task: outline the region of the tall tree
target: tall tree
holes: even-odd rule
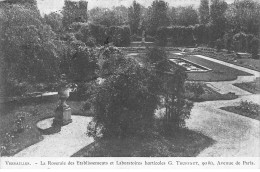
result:
[[[7,80],[17,80],[18,82],[22,82],[49,81],[57,78],[57,74],[59,73],[59,53],[57,49],[57,44],[55,33],[52,31],[50,26],[44,24],[43,20],[39,13],[26,5],[14,4],[9,7],[5,9],[5,13],[6,17],[4,21],[2,26],[3,30],[3,35],[1,35],[1,40],[0,42],[3,49],[3,54],[5,63]]]
[[[211,22],[213,26],[213,33],[215,34],[211,36],[213,36],[212,39],[215,40],[222,37],[226,29],[227,22],[225,17],[225,13],[227,9],[228,5],[224,0],[212,0],[210,7],[210,12]]]
[[[141,5],[135,1],[133,1],[132,7],[131,5],[128,9],[128,14],[130,27],[132,34],[137,34],[138,32],[139,27],[141,18]]]
[[[62,11],[63,17],[63,26],[67,27],[74,22],[87,22],[88,20],[88,14],[87,12],[88,2],[83,0],[77,1],[76,2],[71,0],[65,0],[65,3]]]
[[[203,24],[207,24],[209,21],[210,16],[209,11],[209,1],[207,0],[201,0],[200,2],[199,13],[200,23]]]
[[[170,7],[172,8],[168,10],[168,15],[170,20],[170,24],[172,25],[176,25],[177,23],[177,11],[175,7]]]
[[[189,7],[181,7],[177,8],[177,24],[182,26],[186,26],[198,24],[199,22],[199,20],[197,12],[192,6],[187,6]]]
[[[259,35],[260,23],[260,4],[258,1],[248,0],[242,0],[229,5],[228,9],[225,14],[226,19],[227,17],[228,24],[230,27],[230,29],[232,29],[236,32],[240,32],[240,31],[257,35],[258,33]]]
[[[155,35],[158,28],[162,26],[168,26],[170,24],[170,20],[168,14],[167,14],[169,6],[168,3],[162,0],[154,0],[152,4],[149,8],[149,13],[148,11],[149,17],[149,19],[148,30],[151,35]]]
[[[89,13],[89,20],[94,23],[104,25],[108,27],[113,26],[118,26],[126,24],[128,19],[127,15],[127,8],[124,6],[119,6],[115,7],[111,8],[113,9],[103,8],[97,7],[90,10]]]

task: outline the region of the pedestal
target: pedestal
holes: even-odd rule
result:
[[[53,125],[52,123],[53,126],[58,125],[63,126],[68,124],[72,122],[71,115],[71,109],[70,107],[66,107],[61,106],[57,107],[57,108],[55,112],[55,117],[53,121]]]

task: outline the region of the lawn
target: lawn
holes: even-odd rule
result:
[[[54,116],[54,112],[58,104],[57,101],[50,102],[50,101],[37,101],[33,103],[31,102],[24,102],[22,103],[18,102],[14,102],[7,104],[1,106],[0,115],[1,115],[0,126],[0,145],[5,146],[6,150],[2,152],[2,155],[7,156],[11,156],[25,148],[42,140],[43,139],[42,135],[36,126],[37,121],[45,118]],[[81,110],[84,102],[68,101],[68,103],[72,109],[72,114],[77,115],[88,115],[90,114]],[[17,125],[15,122],[20,114],[25,116],[25,120],[22,125],[25,126],[25,130],[22,132],[16,132]]]
[[[194,56],[189,56],[185,55],[187,56],[180,56],[183,57],[183,58],[195,63],[199,64],[208,68],[212,69],[211,71],[203,72],[189,72],[188,75],[188,80],[193,81],[204,81],[208,82],[225,81],[229,81],[234,80],[238,77],[236,76],[250,76],[251,74],[226,66],[204,59]]]
[[[251,93],[256,94],[260,94],[260,79],[258,78],[257,80],[253,82],[243,83],[237,83],[233,84],[233,85],[242,89]]]
[[[249,59],[243,58],[239,59],[234,53],[230,54],[229,54],[226,52],[193,52],[188,54],[192,55],[202,55],[216,59],[230,63],[247,68],[258,71],[260,72],[260,59]]]
[[[201,134],[187,129],[183,129],[178,132],[174,135],[165,137],[157,133],[145,134],[140,136],[124,138],[125,139],[102,139],[98,140],[82,149],[73,155],[73,157],[193,157],[197,156],[200,152],[214,143],[213,140]]]

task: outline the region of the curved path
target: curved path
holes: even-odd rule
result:
[[[254,102],[260,105],[260,95],[254,95],[250,93],[232,85],[234,83],[251,82],[260,76],[260,72],[255,71],[218,60],[203,56],[199,55],[195,55],[198,57],[218,63],[252,74],[254,76],[239,76],[236,80],[232,81],[214,82],[207,82],[207,85],[216,91],[222,94],[225,94],[229,92],[232,92],[240,96],[239,98],[234,100],[212,101],[205,102],[199,103],[195,103],[191,113],[191,118],[187,122],[187,127],[193,130],[200,132],[216,141],[212,146],[202,151],[198,156],[215,157],[231,156],[242,157],[260,157],[260,122],[256,120],[226,111],[220,109],[220,107],[230,106],[234,106],[238,105],[241,100],[245,100]]]
[[[86,134],[87,128],[87,124],[91,121],[92,117],[76,116],[72,116],[72,120],[73,122],[67,125],[62,127],[60,132],[55,134],[49,135],[43,135],[44,139],[41,141],[23,150],[15,155],[15,157],[69,157],[82,148],[86,146],[94,141],[93,138],[87,136]]]

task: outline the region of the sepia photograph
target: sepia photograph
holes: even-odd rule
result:
[[[193,161],[167,161],[167,165],[185,166],[183,165],[202,166],[202,162],[192,162],[197,158],[244,158],[240,163],[247,166],[260,166],[246,158],[260,158],[260,0],[0,0],[0,160],[9,159],[2,162],[2,167],[13,165],[32,165],[30,162],[10,161],[17,158],[48,157],[64,158],[95,157],[104,158],[113,157],[118,158],[114,165],[164,165],[163,161],[152,161],[139,164],[139,161],[127,162],[119,159],[134,157],[139,158],[176,158],[191,157]],[[80,160],[75,165],[107,165],[103,159],[100,163]],[[238,165],[233,162],[207,161],[203,165]],[[58,162],[46,161],[47,165],[71,165],[64,161]],[[43,166],[45,162],[37,161],[34,165]]]

